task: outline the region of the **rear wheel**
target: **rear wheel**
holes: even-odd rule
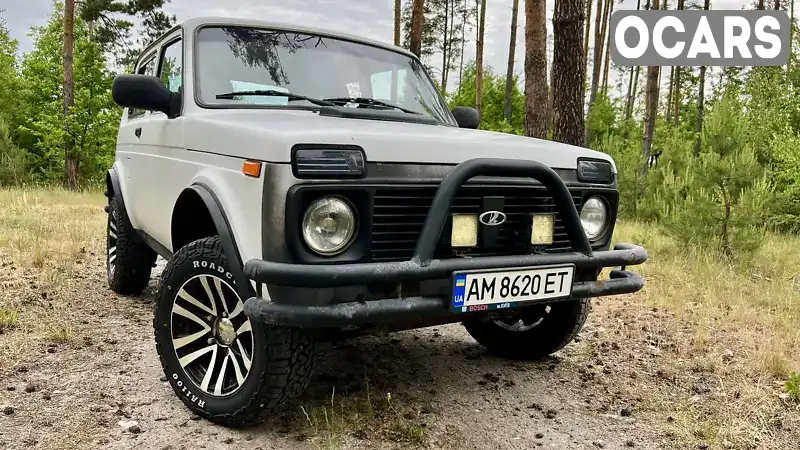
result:
[[[135,231],[123,214],[123,207],[117,196],[110,198],[107,222],[107,247],[106,260],[108,284],[114,292],[124,295],[138,295],[146,288],[149,282],[152,268],[158,255],[135,235]]]
[[[178,250],[167,263],[158,295],[154,320],[156,346],[164,370],[173,388],[185,405],[196,414],[224,426],[241,427],[258,423],[300,394],[306,387],[310,377],[315,343],[311,335],[299,329],[267,327],[250,320],[243,312],[243,298],[231,272],[232,266],[223,251],[219,238],[211,237],[195,241]]]
[[[583,326],[587,317],[590,303],[589,298],[580,300],[560,302],[549,305],[540,305],[524,308],[516,315],[505,318],[483,317],[466,319],[463,324],[470,335],[479,343],[493,353],[510,359],[523,360],[534,360],[543,358],[561,349],[573,340]]]

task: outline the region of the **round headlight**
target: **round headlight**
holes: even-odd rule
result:
[[[581,222],[588,239],[593,240],[601,236],[605,229],[607,218],[607,210],[605,202],[597,197],[591,197],[586,202],[581,209],[580,216]]]
[[[304,214],[302,225],[302,234],[307,245],[315,252],[322,255],[330,256],[344,251],[351,242],[355,234],[356,223],[354,209],[344,200],[337,197],[324,197],[313,201]]]

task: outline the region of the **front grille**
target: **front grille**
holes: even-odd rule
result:
[[[486,196],[504,196],[503,212],[507,215],[506,223],[501,224],[496,245],[491,248],[482,248],[480,238],[477,246],[466,253],[472,256],[483,256],[528,254],[533,251],[556,252],[571,251],[571,245],[561,219],[555,209],[554,201],[542,186],[492,186],[467,184],[460,188],[448,214],[465,213],[480,215],[482,211],[482,198]],[[438,186],[434,185],[408,186],[376,189],[374,197],[371,251],[372,261],[394,261],[410,259]],[[531,213],[556,213],[553,244],[535,249],[530,244],[530,217]],[[448,218],[434,256],[440,259],[456,257],[456,252],[450,247],[450,234],[451,224]],[[582,199],[582,192],[570,189],[576,207],[580,210]]]

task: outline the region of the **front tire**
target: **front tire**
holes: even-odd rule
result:
[[[126,219],[124,214],[124,207],[116,195],[110,198],[106,233],[107,243],[106,263],[108,284],[112,291],[122,295],[139,295],[149,284],[152,269],[157,257],[156,253],[151,249],[135,235],[136,231]]]
[[[195,241],[178,250],[167,263],[156,299],[154,325],[156,346],[164,372],[175,392],[187,407],[196,414],[220,425],[238,428],[260,423],[285,404],[298,396],[305,390],[311,374],[314,351],[314,338],[304,330],[276,327],[268,327],[249,319],[243,312],[243,296],[232,275],[232,263],[227,259],[218,236]]]
[[[487,317],[471,318],[463,322],[464,327],[473,338],[492,353],[514,360],[538,360],[554,353],[563,348],[574,339],[582,328],[588,315],[590,302],[588,298],[572,301],[558,302],[550,306],[546,305],[528,307],[522,310],[519,315],[509,319],[494,319]]]

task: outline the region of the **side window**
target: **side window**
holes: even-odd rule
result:
[[[159,73],[159,76],[170,91],[177,93],[182,85],[182,40],[176,40],[163,47]]]
[[[154,76],[156,71],[156,60],[155,55],[151,55],[142,62],[136,72],[138,74]],[[128,119],[132,119],[140,117],[144,115],[146,111],[144,110],[129,108],[128,111]]]

